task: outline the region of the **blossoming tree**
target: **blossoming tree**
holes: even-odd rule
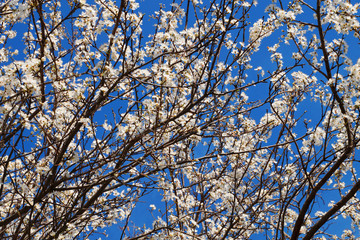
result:
[[[119,222],[119,236],[124,239],[247,239],[251,238],[274,239],[352,238],[359,234],[360,216],[360,202],[356,194],[360,187],[357,171],[359,154],[360,62],[357,49],[360,29],[358,10],[360,6],[344,0],[303,0],[262,2],[239,0],[185,0],[163,1],[159,8],[152,12],[154,1],[118,0],[5,0],[0,3],[0,226],[0,239],[84,239],[104,227]],[[130,225],[130,218],[136,203],[148,194],[159,195],[160,202],[147,202],[154,217],[153,225]],[[334,231],[330,226],[341,221]]]

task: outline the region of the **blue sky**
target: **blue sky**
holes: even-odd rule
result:
[[[161,207],[160,201],[161,197],[158,192],[155,191],[141,199],[137,204],[130,219],[138,226],[151,226],[153,219],[153,214],[155,217],[158,210],[151,212],[149,204],[156,203],[157,208]],[[153,28],[154,21],[149,19],[148,14],[159,9],[159,4],[162,3],[168,4],[164,1],[150,1],[144,0],[140,2],[140,11],[146,14],[144,18],[143,25],[144,33],[149,34],[153,33],[154,27]],[[272,69],[270,62],[269,64],[270,55],[265,46],[271,46],[276,42],[276,38],[272,37],[267,39],[263,40],[263,46],[260,51],[254,54],[252,61],[254,67],[261,66],[266,70]],[[320,115],[321,110],[319,106],[309,101],[299,106],[300,113],[306,111],[306,116],[310,119],[312,118],[317,119]],[[107,239],[111,240],[119,239],[121,223],[120,225],[115,225],[106,229],[108,236],[107,238],[102,237],[102,239]],[[250,99],[254,100],[262,95],[266,95],[268,90],[260,86],[249,91],[248,94]],[[252,15],[249,21],[255,21],[262,16],[265,6],[262,2],[252,11]],[[291,46],[287,49],[282,44],[281,49],[286,59],[284,63],[294,61],[291,57],[289,50]],[[358,45],[354,43],[349,42],[350,47],[354,49],[349,55],[354,59],[356,59],[358,55],[356,50]],[[325,200],[330,198],[336,200],[340,196],[330,193],[322,196]],[[308,20],[313,19],[312,14],[304,13],[300,17]],[[261,108],[253,115],[256,119],[256,115],[262,116],[266,108]],[[329,226],[328,232],[337,232],[337,224]],[[321,209],[325,207],[320,204],[316,204],[315,207]],[[343,225],[350,224],[349,219],[343,221]],[[95,235],[90,239],[96,239]],[[301,135],[301,131],[297,133]],[[304,69],[306,73],[306,66]],[[98,229],[100,233],[102,230]]]
[[[155,190],[151,193],[140,199],[131,216],[130,221],[134,222],[137,226],[145,226],[150,227],[155,216],[159,215],[158,211],[164,203],[161,200],[160,193]],[[169,7],[169,4],[173,1],[162,1],[158,0],[154,1],[146,0],[140,0],[140,9],[138,11],[145,13],[143,24],[143,31],[146,41],[146,36],[153,33],[155,21],[149,17],[150,14],[159,10],[159,4],[164,3]],[[270,54],[267,50],[266,46],[271,46],[277,42],[280,32],[278,31],[275,36],[263,40],[263,45],[260,50],[253,55],[252,61],[253,67],[262,66],[266,70],[270,71],[274,69],[274,65],[270,62]],[[103,229],[98,229],[99,235],[95,235],[90,238],[92,240],[101,237],[104,239],[119,239],[123,223]],[[315,119],[319,118],[321,111],[320,107],[310,101],[306,101],[298,107],[300,109],[299,113],[302,113],[306,111],[306,117],[310,119]],[[248,94],[251,100],[261,99],[268,94],[267,86],[265,83],[264,87],[260,86],[249,90]],[[266,5],[262,2],[251,11],[250,22],[254,22],[264,14],[264,9]],[[295,46],[287,46],[283,44],[279,50],[284,53],[285,64],[295,61],[290,57],[291,49]],[[351,50],[349,55],[352,59],[356,59],[358,56],[358,44],[354,42],[349,42]],[[268,110],[268,106],[256,110],[252,113],[252,117],[257,121]],[[111,114],[110,112],[112,105],[109,105],[102,110],[97,116],[100,122],[102,122],[106,113]],[[325,199],[329,198],[334,199],[338,198],[338,195],[331,193],[322,197]],[[312,14],[306,13],[299,16],[302,18],[313,19]],[[305,133],[305,128],[298,127],[298,135]],[[150,205],[155,203],[158,209],[154,211],[151,211]],[[329,229],[329,231],[337,231],[337,225],[332,225]],[[315,207],[320,209],[322,208],[326,209],[326,205],[325,207],[320,204],[316,204]],[[20,60],[25,56],[21,53],[15,58]],[[24,31],[27,29],[21,28],[27,25],[22,25],[18,30],[18,32]],[[253,75],[248,76],[250,80],[252,78],[256,79],[256,75],[253,71]],[[100,234],[105,230],[109,237],[105,237]],[[13,40],[13,44],[16,45],[17,41],[21,41],[18,37]],[[200,147],[196,149],[201,154],[202,148]],[[306,72],[309,68],[304,67],[302,71]],[[343,224],[349,224],[347,220]],[[17,35],[21,37],[22,33]],[[66,13],[66,6],[64,9]]]

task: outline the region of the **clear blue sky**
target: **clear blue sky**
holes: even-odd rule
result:
[[[130,219],[138,226],[142,226],[144,225],[151,226],[153,219],[152,213],[156,215],[157,210],[153,212],[150,211],[150,204],[155,203],[158,208],[162,208],[160,203],[161,197],[158,192],[153,192],[140,200]],[[150,20],[148,14],[158,10],[159,3],[169,4],[172,1],[152,1],[144,0],[140,2],[140,12],[146,13],[143,23],[144,35],[153,33],[154,29],[153,25],[155,23]],[[276,38],[272,37],[264,40],[263,45],[264,45],[259,52],[255,53],[252,60],[254,67],[261,66],[266,70],[271,70],[271,66],[269,63],[270,55],[265,46],[272,46],[277,40]],[[307,111],[308,118],[317,118],[319,115],[319,106],[315,105],[308,101],[307,105],[301,105],[302,110]],[[123,224],[119,224],[105,229],[108,235],[108,238],[102,237],[102,239],[107,239],[112,240],[119,239],[121,231],[119,228]],[[251,100],[255,100],[260,97],[267,94],[267,88],[258,87],[249,91],[248,94]],[[250,21],[254,22],[263,15],[265,5],[260,1],[259,5],[252,11],[252,15]],[[285,61],[295,61],[291,58],[289,49],[281,49],[284,55]],[[329,229],[330,232],[337,231],[337,225],[332,225]],[[305,14],[300,17],[304,18],[313,19],[312,14]],[[256,111],[259,111],[258,116],[262,116],[266,109],[263,108]],[[327,198],[336,198],[337,196],[331,194],[322,197]],[[357,51],[353,51],[349,56],[357,57]],[[349,220],[344,220],[343,224],[350,224]],[[314,206],[320,209],[325,206]],[[93,239],[97,239],[96,235],[90,238]],[[304,71],[306,73],[306,67]],[[261,239],[260,235],[258,239]],[[99,229],[100,232],[103,231]]]

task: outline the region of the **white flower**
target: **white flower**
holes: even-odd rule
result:
[[[317,127],[314,132],[313,131],[312,138],[313,140],[315,145],[318,146],[322,145],[323,143],[323,141],[326,135],[326,133],[322,128],[318,127]]]
[[[129,0],[130,8],[132,10],[137,10],[135,9],[139,8],[139,3],[135,2],[135,0]]]

